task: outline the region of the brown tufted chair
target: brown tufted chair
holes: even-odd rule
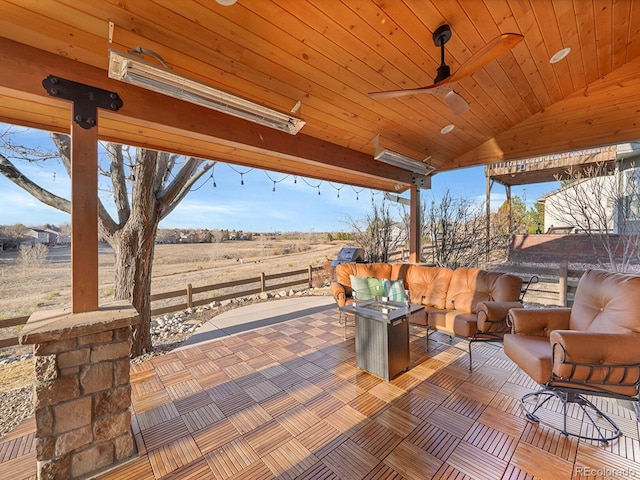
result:
[[[523,371],[544,388],[539,391],[525,395],[521,400],[528,420],[545,424],[565,435],[607,443],[622,434],[616,424],[590,401],[586,396],[601,396],[638,402],[640,377],[640,276],[615,273],[598,270],[587,270],[579,281],[572,308],[526,309],[511,309],[509,317],[513,332],[504,337],[504,351]],[[570,402],[578,405],[584,413],[584,420],[592,422],[596,436],[588,436],[567,428],[567,406]],[[553,398],[562,401],[564,420],[561,428],[542,418],[545,412],[542,408]],[[532,398],[539,400],[534,404],[529,403]]]

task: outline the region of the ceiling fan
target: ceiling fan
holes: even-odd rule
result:
[[[502,34],[494,39],[482,48],[460,66],[458,70],[451,75],[450,68],[445,62],[445,51],[444,46],[452,36],[450,25],[444,24],[435,30],[432,37],[435,45],[441,48],[441,64],[438,68],[433,85],[419,88],[373,92],[369,93],[370,97],[376,99],[396,98],[403,96],[425,93],[442,95],[446,103],[456,116],[468,111],[469,105],[465,99],[453,90],[455,83],[471,75],[486,65],[511,49],[525,38],[521,34],[508,33]]]

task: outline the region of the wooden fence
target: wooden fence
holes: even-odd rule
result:
[[[265,292],[274,291],[305,284],[310,288],[313,286],[313,274],[325,269],[321,266],[309,266],[308,268],[273,274],[260,273],[259,276],[233,281],[197,287],[188,284],[185,288],[151,295],[151,303],[163,303],[163,305],[156,308],[152,308],[151,315],[156,316],[214,302],[249,296]],[[22,316],[0,320],[0,329],[24,326],[30,316]],[[19,345],[18,336],[14,335],[0,339],[0,348]],[[178,303],[171,303],[170,301],[177,298],[185,301]],[[271,283],[280,279],[291,279],[280,283]],[[205,294],[209,292],[214,292],[213,296]],[[238,288],[244,286],[252,287],[244,289]]]

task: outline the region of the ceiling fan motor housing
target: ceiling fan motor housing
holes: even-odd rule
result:
[[[450,26],[447,24],[443,24],[434,31],[432,36],[434,44],[441,48],[441,65],[437,70],[437,74],[433,83],[437,83],[447,78],[451,75],[449,66],[445,64],[444,53],[444,46],[449,40],[452,34]]]

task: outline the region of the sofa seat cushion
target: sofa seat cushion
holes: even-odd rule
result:
[[[545,384],[551,379],[552,369],[552,347],[547,336],[537,336],[514,334],[506,334],[504,338],[504,352],[513,361],[528,375],[536,382],[540,384]]]
[[[467,336],[466,333],[462,333],[470,330],[475,331],[476,326],[470,326],[469,324],[476,324],[476,315],[471,313],[451,310],[434,309],[428,312],[428,322],[429,326],[441,332],[453,335],[458,335]],[[456,325],[458,325],[458,329],[461,333],[456,332]]]
[[[412,265],[406,270],[405,277],[405,284],[409,291],[412,303],[444,310],[446,302],[447,292],[453,271],[447,268],[441,267],[425,267],[416,265]]]

